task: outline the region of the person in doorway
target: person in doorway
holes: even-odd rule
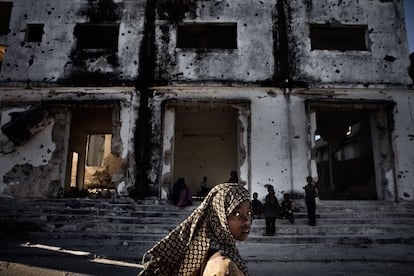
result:
[[[209,189],[207,180],[207,176],[204,176],[203,179],[200,184],[200,191],[198,195],[199,200],[200,199],[205,197],[208,193],[210,189]]]
[[[192,193],[188,186],[186,184],[183,178],[180,182],[181,184],[180,183],[179,195],[177,205],[179,207],[191,206],[193,204]]]
[[[195,211],[169,234],[148,251],[143,256],[144,269],[140,272],[139,276],[154,275],[166,276],[175,275],[248,275],[247,267],[236,246],[236,241],[246,240],[250,231],[252,220],[252,212],[249,192],[240,185],[232,183],[222,183],[213,188]],[[148,260],[144,261],[148,255]]]
[[[240,182],[238,180],[238,175],[237,171],[233,170],[230,173],[230,177],[227,181],[227,183],[236,183]]]
[[[279,216],[280,212],[280,206],[278,201],[275,195],[275,192],[273,186],[267,183],[267,187],[268,193],[265,198],[265,202],[263,206],[265,219],[266,227],[266,231],[265,235],[271,236],[275,235],[276,229],[276,218]]]
[[[305,203],[307,207],[307,211],[309,224],[311,226],[315,226],[316,224],[316,197],[318,197],[318,190],[315,184],[314,184],[311,176],[306,177],[307,185],[303,187],[305,191]]]
[[[178,178],[178,180],[174,183],[173,187],[172,196],[172,200],[174,205],[177,205],[179,200],[181,190],[183,187],[185,182],[184,178]]]
[[[185,183],[185,182],[184,178],[179,178],[173,187],[173,204],[179,207],[183,207],[187,206],[192,205],[192,193]]]
[[[259,193],[255,192],[253,194],[252,206],[253,216],[254,219],[259,219],[261,218],[262,210],[262,203],[259,199],[258,201],[258,194]]]

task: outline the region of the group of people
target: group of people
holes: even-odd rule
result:
[[[191,190],[186,184],[184,178],[180,177],[173,185],[172,194],[172,198],[173,204],[179,207],[191,206],[193,203],[193,195]],[[200,184],[200,189],[196,195],[198,199],[203,199],[209,193],[210,189],[208,185],[207,176],[204,176]],[[238,183],[238,176],[237,171],[230,171],[230,178],[225,183]]]
[[[198,207],[194,210],[192,214],[171,232],[148,251],[143,258],[144,269],[138,275],[158,275],[162,276],[177,275],[234,275],[239,276],[248,275],[247,265],[240,255],[236,245],[236,241],[245,241],[249,235],[255,210],[263,210],[266,220],[266,233],[274,235],[275,220],[278,215],[278,203],[273,186],[267,185],[268,192],[263,205],[258,204],[257,193],[254,193],[254,198],[251,202],[249,191],[237,183],[221,183],[212,188]],[[308,213],[316,211],[312,206],[318,191],[309,176],[305,188],[305,201],[308,207]],[[310,224],[315,225],[310,215],[309,220]],[[184,179],[176,182],[184,183]],[[284,200],[290,200],[287,196]]]
[[[268,183],[267,188],[268,192],[265,198],[264,205],[258,198],[258,193],[254,192],[253,195],[252,206],[253,214],[253,218],[260,218],[264,215],[266,226],[266,231],[264,235],[268,235],[271,236],[275,235],[276,222],[276,218],[289,219],[292,224],[294,222],[293,209],[293,203],[290,198],[290,196],[287,192],[283,196],[282,206],[280,206],[277,198],[275,194],[274,187]]]
[[[288,219],[292,223],[294,222],[293,207],[293,203],[288,192],[283,194],[283,199],[280,206],[277,198],[275,195],[274,187],[270,184],[266,184],[268,193],[265,197],[264,204],[258,199],[258,193],[254,192],[252,202],[253,218],[260,218],[264,215],[266,226],[266,230],[264,235],[275,235],[275,223],[277,218]],[[306,179],[307,184],[303,188],[305,191],[305,203],[307,208],[308,222],[310,226],[316,226],[316,199],[318,196],[318,190],[310,175]]]

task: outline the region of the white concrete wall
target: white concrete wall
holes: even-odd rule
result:
[[[176,48],[176,24],[167,20],[157,20],[157,40],[159,57],[160,61],[157,70],[177,81],[201,81],[228,80],[244,82],[254,82],[272,79],[275,68],[275,61],[273,55],[273,16],[275,1],[228,0],[222,1],[202,1],[194,1],[196,4],[195,17],[192,12],[185,13],[182,22],[201,23],[237,23],[237,49],[213,49],[197,51],[193,49],[184,49]]]
[[[38,82],[53,83],[70,78],[74,70],[79,70],[74,65],[71,56],[76,48],[76,38],[74,34],[74,29],[77,23],[83,23],[90,22],[90,18],[85,13],[81,14],[79,11],[87,6],[87,1],[77,0],[67,1],[45,0],[14,0],[11,18],[9,27],[11,31],[8,35],[0,36],[0,44],[8,46],[0,73],[0,81],[25,82],[29,80],[34,83]],[[121,80],[131,80],[137,77],[138,71],[140,42],[142,38],[144,15],[145,1],[122,0],[124,1],[113,1],[117,4],[122,4],[122,14],[118,21],[120,25],[118,41],[118,60],[119,66],[115,68],[109,65],[103,57],[97,60],[86,60],[84,71],[91,72],[99,71],[113,73]],[[44,24],[44,33],[41,42],[25,42],[25,34],[26,24]]]
[[[295,63],[294,79],[312,82],[319,85],[326,85],[335,83],[335,85],[350,85],[375,87],[380,84],[401,84],[406,85],[412,83],[407,73],[409,62],[408,46],[404,24],[403,1],[339,0],[328,1],[322,0],[307,1],[303,0],[294,0],[289,2],[291,17],[292,38],[290,42],[290,48],[295,50],[291,61]],[[311,50],[309,28],[309,23],[323,24],[336,22],[342,24],[367,25],[368,31],[368,51],[345,51]],[[386,55],[396,58],[393,62],[384,60]]]
[[[251,104],[250,161],[251,192],[259,192],[259,199],[266,195],[265,184],[272,184],[275,188],[278,197],[281,198],[281,194],[286,191],[290,192],[303,193],[302,187],[306,184],[306,177],[312,175],[311,169],[310,142],[310,129],[304,101],[318,94],[319,98],[358,101],[362,99],[376,101],[392,101],[396,103],[394,116],[395,126],[394,132],[395,162],[397,176],[396,180],[393,170],[388,173],[389,180],[387,189],[394,193],[394,180],[397,185],[398,199],[413,200],[414,194],[412,183],[414,176],[414,148],[412,144],[414,143],[413,102],[410,91],[396,90],[372,90],[360,89],[348,90],[344,89],[330,90],[309,90],[299,89],[290,91],[290,96],[285,95],[284,91],[272,88],[183,88],[177,89],[171,87],[157,88],[158,96],[154,105],[160,105],[162,101],[170,99],[195,101],[213,98],[218,101],[247,99]],[[291,117],[289,122],[288,111]]]

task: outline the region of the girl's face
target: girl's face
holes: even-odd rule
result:
[[[249,234],[252,221],[252,215],[251,204],[249,200],[245,200],[239,205],[235,209],[227,218],[230,231],[234,238],[239,241],[243,241],[246,240]]]

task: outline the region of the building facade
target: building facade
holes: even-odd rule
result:
[[[142,198],[168,198],[173,184],[181,176],[196,194],[205,175],[210,187],[228,179],[231,171],[236,171],[240,184],[264,198],[267,184],[273,185],[279,197],[286,192],[301,194],[309,174],[318,182],[321,199],[413,200],[414,194],[414,103],[412,85],[407,69],[410,65],[402,1],[353,0],[329,1],[322,0],[262,1],[240,0],[169,0],[147,1],[117,0],[83,0],[65,1],[43,0],[0,0],[0,7],[0,120],[0,195],[10,197],[46,197],[77,196],[113,188],[118,194]]]

